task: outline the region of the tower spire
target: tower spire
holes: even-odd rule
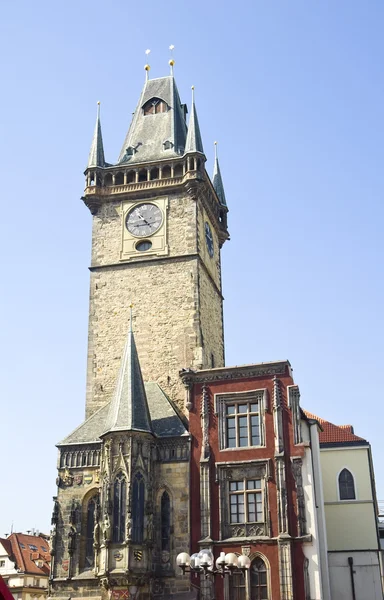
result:
[[[106,421],[105,433],[116,431],[138,431],[152,433],[152,424],[144,385],[132,328],[132,305],[130,306],[131,318],[126,343],[115,390],[109,409]]]
[[[87,168],[96,167],[105,167],[105,162],[103,144],[101,127],[100,116],[100,100],[97,103],[97,115],[95,128],[88,161]]]
[[[186,143],[185,148],[185,153],[198,152],[204,154],[203,146],[196,110],[194,98],[194,86],[192,86],[192,96],[191,113],[189,121]]]
[[[221,173],[218,159],[217,146],[216,140],[214,143],[215,151],[214,166],[212,179],[212,183],[220,202],[222,206],[227,206],[226,200],[223,183]]]

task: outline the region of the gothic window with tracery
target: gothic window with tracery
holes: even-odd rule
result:
[[[170,551],[170,544],[171,524],[170,503],[170,499],[169,495],[166,491],[162,494],[161,501],[161,547],[162,551]]]
[[[143,111],[144,115],[150,115],[167,112],[168,108],[168,107],[167,103],[159,98],[152,98],[145,103],[143,107]]]
[[[117,475],[114,483],[113,506],[113,541],[121,544],[124,540],[125,534],[126,510],[126,479],[123,473],[119,472]]]
[[[251,600],[269,600],[268,586],[267,573],[267,569],[265,564],[263,560],[258,556],[251,564],[250,573],[251,595]]]
[[[87,505],[86,526],[86,532],[85,555],[85,568],[88,569],[94,567],[94,532],[97,515],[98,497],[97,495],[89,500]]]
[[[133,504],[133,520],[132,541],[136,543],[140,543],[143,541],[144,533],[144,515],[145,493],[145,488],[143,475],[141,473],[137,473],[134,480],[133,487],[133,494],[132,498]]]
[[[356,499],[354,479],[352,473],[348,469],[344,468],[340,473],[338,478],[339,488],[339,496],[340,500],[351,500]]]

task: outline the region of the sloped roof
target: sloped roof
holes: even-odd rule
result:
[[[190,153],[197,152],[204,153],[201,134],[197,114],[194,99],[194,93],[192,96],[192,103],[190,116],[187,135],[185,146],[185,154]]]
[[[48,542],[44,537],[19,533],[13,533],[8,538],[0,539],[0,541],[8,553],[12,560],[15,560],[17,569],[23,572],[43,576],[48,576],[49,572],[50,556]],[[36,565],[35,560],[43,560],[43,565],[41,568]],[[8,550],[10,547],[10,553]]]
[[[96,121],[95,128],[88,160],[88,168],[93,167],[104,167],[105,163],[103,143],[101,128],[100,115],[100,105],[98,104],[97,116]]]
[[[321,424],[323,431],[319,432],[319,437],[320,445],[326,444],[341,445],[351,443],[357,443],[368,444],[367,440],[354,434],[353,425],[336,425],[304,409],[303,412],[308,418],[317,420]]]
[[[105,425],[104,433],[115,431],[140,431],[149,433],[153,433],[150,414],[138,356],[133,332],[129,330],[120,369],[115,391],[110,404],[107,419]]]
[[[157,437],[162,438],[189,435],[182,421],[172,403],[157,383],[153,382],[148,382],[144,384],[151,420],[153,432]],[[108,403],[92,415],[57,445],[60,446],[85,443],[100,442],[100,437],[105,431],[107,418],[111,403]]]
[[[118,159],[118,163],[127,162],[134,164],[150,161],[156,161],[179,156],[184,153],[187,131],[184,112],[173,75],[161,78],[151,79],[146,81]],[[168,110],[163,113],[144,115],[143,108],[146,102],[153,98],[157,98],[166,102]],[[171,147],[167,149],[163,148],[166,141],[171,142]],[[129,147],[135,150],[131,155],[126,153]]]

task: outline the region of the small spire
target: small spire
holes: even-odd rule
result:
[[[152,433],[152,424],[144,385],[138,356],[132,329],[132,305],[130,305],[131,319],[126,342],[116,386],[110,405],[105,426],[105,433],[116,431],[139,431]]]
[[[212,183],[220,202],[222,206],[227,206],[226,200],[223,183],[218,159],[217,147],[217,143],[215,140],[214,145],[215,151],[214,166],[212,179]]]
[[[172,43],[169,47],[170,53],[171,53],[171,57],[169,61],[170,69],[170,73],[172,77],[174,73],[174,69],[173,68],[175,64],[175,61],[173,55],[173,51],[175,47]]]
[[[88,161],[87,168],[96,167],[105,167],[105,161],[101,128],[100,115],[100,100],[97,103],[97,115],[95,128]]]
[[[194,93],[194,86],[192,86],[192,96],[191,113],[190,117],[185,148],[185,153],[198,152],[204,154],[203,146],[196,110],[195,106]]]
[[[148,81],[149,77],[150,66],[147,62],[147,64],[145,64],[144,68],[146,72],[146,81]],[[151,51],[149,50],[151,49],[147,49],[145,52],[145,53],[147,56],[148,57]]]

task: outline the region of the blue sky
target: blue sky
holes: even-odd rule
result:
[[[54,445],[82,421],[84,410],[91,216],[80,200],[98,99],[101,103],[106,160],[116,160],[144,80],[145,48],[150,48],[151,77],[168,74],[169,44],[175,44],[175,74],[182,100],[190,103],[190,86],[194,85],[201,130],[211,172],[214,140],[218,140],[220,160],[229,208],[230,242],[223,248],[223,282],[225,302],[226,361],[228,365],[289,358],[306,409],[339,424],[353,423],[356,433],[370,440],[373,449],[379,498],[384,499],[384,476],[382,472],[381,382],[383,359],[383,170],[384,4],[380,1],[251,0],[162,3],[148,0],[142,5],[124,1],[38,2],[4,2],[1,9],[0,38],[2,91],[0,97],[0,159],[2,176],[0,249],[2,260],[0,319],[2,490],[0,501],[0,536],[14,528],[48,530],[55,485],[56,451]]]

